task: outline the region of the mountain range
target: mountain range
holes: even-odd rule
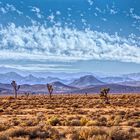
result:
[[[10,84],[12,80],[15,80],[17,83],[22,84],[45,84],[49,82],[59,81],[64,82],[66,82],[66,80],[60,79],[56,77],[53,77],[49,76],[46,78],[40,77],[36,77],[31,74],[30,74],[27,76],[20,76],[22,75],[15,73],[17,72],[7,72],[9,73],[0,74],[0,83],[6,83]]]
[[[46,76],[48,77],[38,77],[32,74],[26,75],[22,75],[15,72],[8,72],[6,73],[1,73],[0,76],[0,89],[1,93],[12,93],[12,87],[10,83],[14,80],[19,84],[21,85],[20,91],[18,92],[25,93],[23,92],[40,93],[47,93],[47,88],[46,84],[50,82],[53,86],[55,94],[59,92],[64,93],[82,93],[86,92],[91,93],[96,93],[100,91],[100,88],[106,87],[110,88],[112,93],[136,93],[140,92],[140,81],[138,81],[140,77],[140,73],[134,74],[134,77],[133,74],[114,76],[106,76],[101,77],[93,75],[91,73],[83,76],[84,73],[80,74],[76,76],[71,76],[71,79],[70,77],[67,73],[63,74],[65,75],[62,79],[58,76],[59,77]]]

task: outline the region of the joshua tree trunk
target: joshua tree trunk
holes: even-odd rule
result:
[[[49,84],[47,84],[48,92],[49,92],[50,100],[52,98],[53,86]]]
[[[15,97],[16,100],[17,98],[17,91],[18,90],[14,89]]]
[[[15,81],[12,81],[11,85],[13,86],[14,91],[15,99],[17,99],[17,91],[19,90],[20,86],[21,85],[17,85]]]

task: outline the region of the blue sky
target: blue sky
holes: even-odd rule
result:
[[[118,73],[140,72],[140,1],[138,0],[62,0],[20,0],[22,1],[14,0],[0,0],[0,66],[3,66],[33,71],[48,71],[81,72],[95,72]]]

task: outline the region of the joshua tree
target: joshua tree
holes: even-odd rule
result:
[[[25,93],[27,92],[24,93],[27,98],[29,97],[30,93]]]
[[[12,81],[11,85],[13,86],[15,97],[16,100],[17,98],[17,92],[20,88],[20,85],[17,85],[16,81]]]
[[[85,92],[86,97],[87,96],[87,92]]]
[[[105,102],[105,103],[109,104],[109,101],[108,94],[110,90],[110,88],[102,88],[100,91],[100,96]]]
[[[52,96],[53,88],[53,86],[51,84],[47,84],[47,88],[51,99]]]

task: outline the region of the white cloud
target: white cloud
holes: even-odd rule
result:
[[[54,15],[52,12],[51,15],[48,16],[48,20],[53,23],[54,21],[55,16]]]
[[[35,7],[31,7],[31,11],[36,13],[36,15],[38,18],[42,18],[43,16],[39,13],[41,12],[39,8]]]
[[[107,19],[105,18],[100,18],[104,21],[107,21]]]
[[[98,16],[97,13],[94,13],[95,16]]]
[[[130,13],[133,14],[134,8],[130,8]]]
[[[93,4],[93,0],[87,0],[90,6],[94,5]]]
[[[0,63],[0,67],[13,68],[20,70],[35,71],[47,71],[45,70],[50,71],[78,71],[79,69],[74,68],[70,67],[73,65],[56,64],[30,64],[26,63],[28,64],[3,64],[5,65],[1,64]]]
[[[130,15],[133,19],[140,20],[140,16],[134,13],[134,8],[130,8],[129,13],[130,11]]]
[[[56,11],[56,15],[61,15],[61,12],[60,11]]]
[[[97,12],[98,11],[100,13],[102,13],[102,10],[97,7],[95,8]]]
[[[73,10],[71,8],[67,8],[68,12],[69,11]]]
[[[8,13],[7,12],[5,8],[3,7],[0,8],[0,12],[2,12],[4,14]]]
[[[137,19],[135,20],[140,20],[140,16],[136,15],[137,14],[132,14],[132,18]]]
[[[114,4],[110,7],[108,6],[110,5],[106,5],[107,10],[110,14],[114,15],[118,13],[118,9],[116,8]]]
[[[10,4],[6,4],[5,6],[0,8],[0,13],[1,11],[4,15],[5,14],[9,12],[15,12],[19,14],[19,15],[24,14],[22,12],[18,10],[15,6]]]
[[[106,33],[94,31],[89,30],[81,31],[74,29],[58,27],[56,26],[47,28],[43,25],[35,25],[27,27],[26,26],[22,27],[17,27],[13,24],[6,27],[0,26],[0,58],[5,60],[8,59],[20,60],[21,59],[33,60],[44,61],[48,60],[61,61],[66,61],[89,60],[115,60],[129,62],[140,63],[140,37],[136,37],[135,35],[132,35],[127,38],[120,37],[118,34],[110,35]]]
[[[117,14],[117,11],[113,10],[115,9],[110,9],[110,14],[114,14],[113,15]]]

